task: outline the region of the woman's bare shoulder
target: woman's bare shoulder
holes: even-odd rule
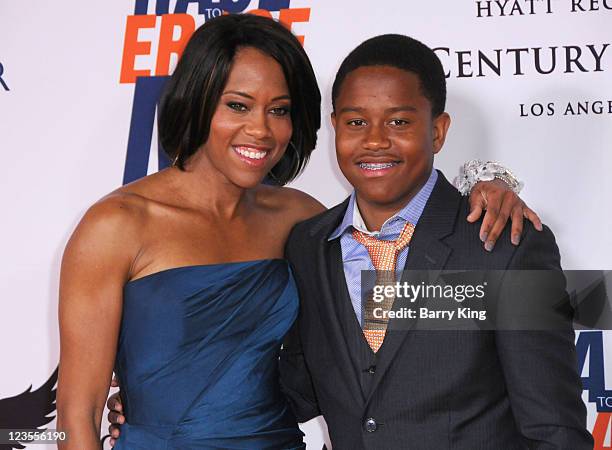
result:
[[[83,218],[88,222],[96,223],[100,222],[108,224],[108,226],[132,226],[140,224],[146,217],[151,201],[150,199],[143,195],[134,191],[121,188],[108,194],[96,202],[88,209]]]
[[[145,177],[120,187],[107,195],[94,204],[88,212],[95,217],[99,216],[111,218],[118,221],[125,221],[124,225],[134,224],[135,225],[143,225],[142,223],[152,211],[152,208],[158,205],[165,204],[164,199],[169,183],[169,175],[165,170]]]
[[[325,211],[326,207],[313,197],[306,193],[297,189],[288,187],[266,186],[262,186],[259,190],[261,198],[265,199],[266,203],[272,205],[277,209],[281,211],[285,217],[291,217],[293,224],[307,219]]]
[[[117,264],[132,262],[140,250],[142,232],[146,225],[148,205],[149,200],[133,193],[117,190],[105,196],[88,208],[68,241],[64,255],[65,262],[76,262],[83,261],[92,262],[116,259]]]

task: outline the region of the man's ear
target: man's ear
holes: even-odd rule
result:
[[[446,138],[447,132],[449,128],[451,123],[451,119],[449,113],[444,112],[439,115],[433,119],[433,153],[436,154],[441,150],[444,144]]]
[[[336,119],[335,112],[332,111],[331,115],[330,116],[332,126],[334,129],[335,132],[336,128]]]

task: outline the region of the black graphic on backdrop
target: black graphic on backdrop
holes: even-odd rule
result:
[[[44,432],[42,427],[52,421],[56,417],[52,415],[56,409],[55,401],[56,399],[56,386],[58,375],[58,369],[55,370],[46,383],[36,390],[32,392],[32,385],[20,394],[8,398],[0,399],[0,429],[37,429]],[[17,444],[4,445],[0,444],[0,450],[25,449],[25,445]]]

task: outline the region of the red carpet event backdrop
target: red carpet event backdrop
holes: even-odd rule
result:
[[[261,14],[279,19],[299,37],[313,62],[323,94],[324,125],[319,134],[319,144],[305,172],[292,184],[331,206],[347,196],[349,189],[335,162],[332,131],[329,123],[331,83],[342,58],[363,39],[382,33],[405,33],[433,47],[447,71],[449,112],[453,121],[445,147],[436,160],[436,166],[453,177],[461,163],[472,158],[503,161],[527,184],[521,196],[556,233],[565,269],[611,269],[612,246],[610,198],[612,194],[612,0],[458,0],[437,2],[350,0],[134,0],[86,2],[76,0],[11,2],[0,1],[0,143],[7,167],[3,174],[2,267],[0,331],[3,365],[0,387],[0,428],[55,428],[55,373],[59,356],[57,297],[61,252],[72,230],[89,205],[115,188],[167,166],[169,161],[159,152],[156,134],[156,108],[159,94],[191,33],[207,20],[227,12]],[[578,362],[584,385],[583,397],[588,409],[588,427],[593,433],[597,449],[612,449],[612,333],[588,331],[577,333]],[[325,438],[324,421],[315,419],[304,426],[309,448],[320,449]]]

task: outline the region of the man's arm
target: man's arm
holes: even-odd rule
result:
[[[316,397],[310,373],[305,361],[300,332],[300,323],[303,307],[300,305],[300,313],[296,321],[284,339],[280,355],[279,365],[281,389],[286,396],[299,422],[303,423],[321,414]],[[285,257],[289,262],[295,274],[296,269],[295,256],[300,253],[294,249],[294,243],[297,242],[296,231],[298,227],[294,227],[289,236],[285,249]],[[310,301],[300,294],[300,302]]]
[[[592,450],[594,441],[586,428],[586,408],[581,399],[582,385],[577,369],[577,362],[571,318],[568,317],[564,326],[546,330],[512,331],[496,331],[496,342],[499,356],[502,366],[512,409],[518,429],[532,448],[543,449]],[[517,249],[509,265],[508,270],[561,270],[559,252],[552,233],[547,227],[539,234],[529,226],[521,244]],[[559,285],[552,286],[562,297],[565,290],[564,277],[558,277]],[[529,297],[529,293],[515,292],[516,296]],[[538,301],[534,298],[527,301]]]
[[[310,372],[306,365],[301,344],[299,332],[299,319],[286,336],[280,354],[280,362],[279,360],[281,389],[287,398],[298,422],[302,423],[321,415],[312,383]]]

